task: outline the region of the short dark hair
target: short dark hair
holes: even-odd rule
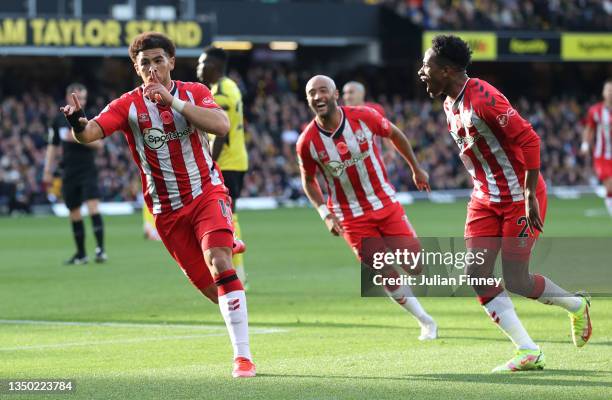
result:
[[[438,62],[444,65],[450,65],[461,70],[465,70],[470,63],[472,51],[467,42],[456,36],[452,35],[436,35],[432,41],[432,48],[436,56]]]
[[[219,61],[224,65],[226,64],[228,57],[227,53],[224,49],[212,46],[208,46],[203,49],[203,52],[207,54],[207,58],[210,57],[215,59]]]
[[[610,77],[606,79],[604,83],[604,87],[607,84],[612,84],[612,77]]]
[[[129,48],[129,55],[133,62],[135,62],[139,52],[150,49],[161,48],[167,53],[169,57],[174,57],[176,49],[172,40],[165,35],[157,32],[144,32],[134,38]]]
[[[66,89],[66,94],[69,95],[73,93],[74,92],[87,91],[87,88],[83,84],[75,82],[74,82],[70,84],[69,84]]]

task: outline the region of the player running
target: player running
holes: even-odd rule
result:
[[[62,114],[58,114],[49,128],[49,142],[46,153],[43,177],[43,182],[48,188],[52,183],[57,148],[61,145],[62,149],[62,191],[65,203],[69,211],[76,251],[72,257],[63,263],[67,265],[80,265],[88,263],[89,259],[86,254],[85,245],[85,232],[83,220],[80,209],[84,201],[86,203],[92,223],[93,230],[97,245],[95,252],[95,261],[100,264],[108,260],[104,248],[104,230],[102,217],[99,211],[99,201],[98,176],[95,160],[96,151],[103,147],[102,141],[95,141],[85,145],[76,142],[70,133],[70,127]],[[73,83],[66,88],[66,101],[72,104],[72,93],[75,93],[83,108],[87,101],[87,89],[83,84]]]
[[[399,239],[409,246],[417,244],[416,235],[395,195],[395,190],[389,182],[378,148],[374,142],[374,135],[388,137],[411,167],[415,184],[419,190],[429,190],[428,174],[420,168],[407,139],[401,131],[373,109],[365,107],[339,107],[337,103],[339,95],[333,80],[327,76],[317,75],[310,79],[306,86],[307,101],[315,116],[302,133],[297,143],[297,151],[304,191],[332,234],[343,236],[360,260],[370,265],[370,249],[362,249],[362,240],[370,238]],[[420,340],[429,340],[437,338],[437,325],[414,296],[409,286],[385,286],[385,293],[416,318],[421,328]],[[317,167],[325,178],[327,185],[327,205],[325,204],[321,190],[316,178]],[[398,274],[394,271],[386,271],[393,276]]]
[[[236,203],[242,190],[245,173],[248,169],[248,155],[245,143],[242,96],[237,84],[231,79],[225,75],[227,67],[227,54],[223,49],[210,46],[205,48],[198,61],[197,74],[199,80],[210,88],[216,103],[228,113],[230,124],[230,129],[227,136],[213,136],[212,141],[212,158],[218,165],[222,172],[225,184],[228,188],[231,199],[232,214],[235,234],[238,239],[242,239],[241,230],[235,210]],[[244,267],[244,257],[241,252],[233,256],[233,264],[240,279],[245,287],[247,286],[246,273]]]
[[[255,377],[255,366],[251,360],[248,332],[247,304],[243,287],[232,266],[233,233],[230,200],[220,172],[210,155],[207,133],[225,136],[230,128],[227,116],[214,101],[210,92],[203,84],[170,80],[175,63],[175,47],[173,42],[164,35],[152,32],[145,32],[134,39],[128,50],[137,74],[145,83],[114,100],[93,120],[87,120],[76,95],[72,95],[75,104],[62,107],[78,142],[89,143],[120,131],[124,133],[134,160],[140,170],[145,201],[155,218],[155,224],[165,246],[190,280],[206,297],[218,304],[226,324],[234,351],[233,377]]]
[[[585,346],[592,333],[589,311],[589,298],[569,293],[544,276],[529,273],[529,258],[534,241],[542,230],[546,209],[546,186],[539,172],[540,162],[540,139],[528,122],[524,120],[497,89],[485,81],[467,76],[466,70],[471,58],[471,51],[466,42],[453,35],[439,35],[433,39],[431,48],[426,51],[418,75],[427,86],[427,93],[433,98],[445,94],[444,108],[450,133],[460,150],[460,156],[474,183],[474,189],[469,203],[465,231],[467,247],[473,251],[487,249],[488,259],[485,265],[468,265],[466,273],[476,277],[491,277],[497,255],[501,247],[504,282],[509,291],[538,301],[544,304],[554,304],[567,310],[570,316],[573,341],[577,347]],[[530,337],[520,322],[510,298],[503,287],[474,287],[480,301],[486,311],[517,347],[516,355],[506,363],[494,368],[494,372],[542,369],[545,364],[543,353]]]
[[[608,212],[612,217],[612,77],[605,82],[602,93],[603,101],[596,104],[590,107],[586,120],[586,126],[583,133],[583,139],[581,150],[584,154],[588,153],[595,137],[595,146],[593,150],[593,166],[596,173],[606,190],[606,197],[605,202]]]

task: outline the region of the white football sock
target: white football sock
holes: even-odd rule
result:
[[[384,288],[386,294],[403,308],[409,312],[422,324],[430,324],[434,321],[423,308],[418,300],[414,295],[410,287],[405,285],[400,285],[396,290],[392,291],[385,287]]]
[[[605,199],[605,201],[606,207],[610,216],[612,216],[612,196],[607,196]]]
[[[542,295],[536,300],[544,304],[551,305],[556,305],[561,307],[570,312],[575,312],[582,306],[582,299],[579,297],[563,289],[546,277],[543,277],[545,281],[544,289]]]
[[[523,326],[517,315],[511,300],[506,291],[505,290],[483,306],[486,311],[489,315],[497,324],[504,333],[508,336],[518,349],[526,349],[537,350],[539,348],[530,337]]]
[[[234,359],[238,357],[243,357],[251,360],[249,341],[247,304],[244,290],[237,290],[218,297],[220,311],[225,321],[233,348],[234,352]]]

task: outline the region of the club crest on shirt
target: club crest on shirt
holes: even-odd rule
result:
[[[513,108],[509,108],[506,112],[499,115],[496,118],[498,122],[501,127],[506,127],[508,124],[511,117],[517,114],[515,110]]]
[[[359,144],[362,144],[366,142],[367,141],[367,137],[363,131],[364,130],[358,129],[354,134]]]
[[[138,114],[138,121],[142,123],[145,122],[149,122],[150,120],[148,113],[142,113]]]
[[[327,162],[329,159],[329,157],[326,151],[324,150],[322,150],[318,152],[318,157],[321,162]]]

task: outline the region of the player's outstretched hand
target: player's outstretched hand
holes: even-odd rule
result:
[[[160,80],[156,70],[152,69],[150,73],[151,74],[151,78],[148,84],[144,88],[144,95],[150,99],[159,103],[162,105],[168,105],[172,103],[173,97]]]
[[[63,112],[66,117],[68,117],[77,112],[81,111],[82,107],[77,95],[74,91],[71,96],[73,104],[69,104],[59,108],[61,112]],[[79,123],[84,127],[88,124],[88,120],[86,117],[79,118]]]
[[[431,191],[429,183],[429,176],[427,172],[422,169],[419,168],[414,171],[413,172],[413,180],[416,186],[419,191],[425,190],[429,193]]]
[[[338,236],[343,234],[344,232],[343,228],[338,218],[333,214],[329,214],[325,219],[324,221],[328,229],[334,236]]]
[[[540,214],[539,203],[535,195],[530,195],[525,202],[526,213],[527,223],[530,230],[533,235],[533,228],[543,233],[543,223]]]

